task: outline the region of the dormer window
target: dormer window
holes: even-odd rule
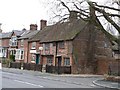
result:
[[[12,36],[9,43],[10,46],[17,46],[17,37],[16,36]]]

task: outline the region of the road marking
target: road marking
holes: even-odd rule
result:
[[[13,80],[17,82],[26,84],[34,86],[43,88],[43,86],[34,84],[32,83],[22,81],[18,80]]]

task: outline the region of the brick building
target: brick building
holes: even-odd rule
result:
[[[29,51],[28,52],[29,48],[28,40],[34,35],[38,32],[37,27],[37,25],[35,24],[31,24],[30,26],[30,30],[26,30],[21,37],[18,38],[18,48],[16,49],[16,53],[15,58],[16,62],[22,62],[29,63],[28,61],[29,55],[28,53]]]
[[[109,61],[114,59],[112,55],[111,43],[105,34],[100,30],[92,24],[90,22],[86,22],[80,19],[75,18],[77,17],[72,17],[70,16],[69,20],[66,22],[59,22],[53,25],[45,27],[45,28],[37,33],[32,39],[39,39],[40,43],[40,48],[42,48],[42,50],[40,52],[40,56],[41,58],[40,63],[45,67],[46,65],[57,66],[71,66],[71,73],[80,73],[103,74],[108,73],[108,65]],[[76,16],[75,14],[74,16]]]
[[[38,33],[33,36],[33,37],[29,39],[28,44],[29,44],[28,47],[29,47],[28,52],[28,56],[29,56],[27,60],[28,60],[28,63],[30,63],[43,64],[39,61],[41,60],[40,53],[40,48],[38,47],[41,47],[40,43],[39,43],[41,35],[42,37],[44,37],[42,33],[40,36],[37,37],[36,35],[40,35],[38,34],[42,32],[40,31],[42,31],[45,26],[46,28],[47,22],[46,20],[40,20],[40,29]],[[36,37],[38,38],[35,38]]]

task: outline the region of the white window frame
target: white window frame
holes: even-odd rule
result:
[[[22,49],[18,49],[16,50],[15,59],[20,60],[24,60],[24,50]],[[22,52],[23,52],[23,53],[22,54]],[[21,57],[22,57],[22,58],[21,59]]]
[[[12,36],[9,43],[10,46],[17,46],[17,37],[16,36]]]
[[[24,45],[24,41],[25,40],[21,39],[20,44],[22,47]]]
[[[31,50],[32,49],[36,49],[36,42],[32,42]]]

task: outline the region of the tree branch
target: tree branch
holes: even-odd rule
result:
[[[89,5],[97,11],[103,14],[104,18],[109,22],[116,28],[119,33],[120,33],[120,27],[110,18],[108,13],[107,13],[103,10],[96,7],[95,6],[92,2],[88,2]]]

